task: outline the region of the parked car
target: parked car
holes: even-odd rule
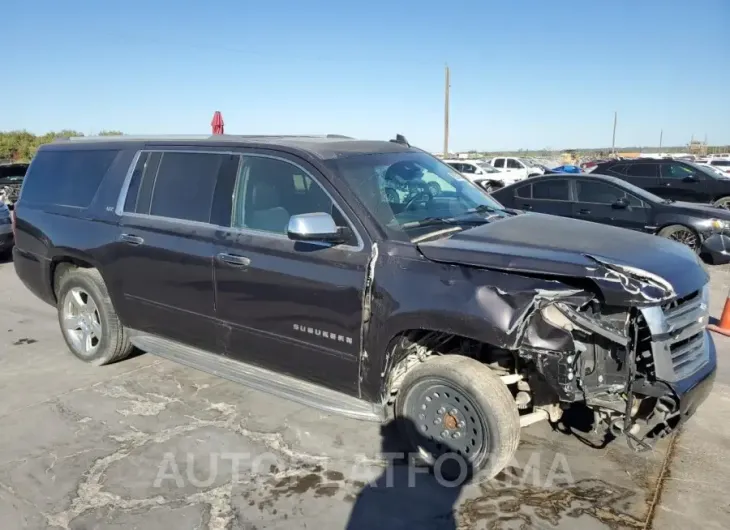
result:
[[[499,171],[493,167],[487,162],[482,160],[444,160],[444,162],[459,172],[465,177],[489,192],[504,186],[512,181],[506,174]]]
[[[534,175],[542,174],[543,170],[538,167],[533,167],[521,159],[516,157],[495,157],[489,163],[500,172],[508,174],[505,177],[505,185],[519,180],[522,180]]]
[[[379,142],[327,137],[241,137],[223,135],[195,138],[106,137],[58,141],[40,148],[28,172],[16,209],[14,264],[18,276],[31,292],[57,308],[61,332],[71,352],[84,362],[100,365],[124,359],[134,347],[333,413],[374,421],[396,417],[413,452],[428,464],[455,461],[486,478],[507,466],[518,445],[521,427],[542,420],[558,421],[564,409],[577,405],[594,410],[600,423],[644,449],[682,424],[709,394],[716,369],[715,344],[707,331],[708,275],[694,253],[673,241],[608,226],[547,215],[509,211],[453,169],[403,139]],[[377,167],[423,187],[426,174],[455,189],[434,197],[427,190],[400,204],[386,201]]]
[[[6,203],[0,202],[0,258],[5,258],[11,248],[12,248],[14,241],[12,226],[11,213]]]
[[[9,163],[0,163],[0,202],[12,209],[20,191],[23,179],[28,167],[28,163],[7,162]]]
[[[686,245],[695,252],[710,256],[714,263],[730,263],[730,212],[713,206],[664,199],[620,179],[591,173],[575,175],[552,175],[534,178],[527,183],[518,183],[491,193],[499,202],[507,207],[591,221],[653,234],[675,240]]]
[[[701,165],[706,165],[710,167],[718,169],[727,176],[730,177],[730,158],[718,157],[710,158],[703,162],[697,162]]]
[[[617,177],[663,198],[682,201],[713,204],[726,209],[730,208],[730,179],[719,177],[716,172],[702,165],[677,159],[638,159],[607,162],[599,165],[592,173],[602,174]]]

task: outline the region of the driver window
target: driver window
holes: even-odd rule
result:
[[[674,179],[682,179],[695,174],[693,170],[686,166],[680,164],[674,163],[670,163],[661,165],[661,175],[663,178]]]
[[[504,165],[505,159],[501,158],[497,158],[494,162],[494,167],[497,168],[504,168],[505,164]]]
[[[307,173],[301,168],[284,160],[265,157],[247,156],[244,161],[235,191],[233,223],[233,227],[285,235],[291,216],[306,213],[324,212],[332,215],[338,226],[347,226],[344,216],[334,204],[322,187]]]
[[[465,164],[462,164],[462,168],[461,172],[463,173],[467,173],[471,174],[475,173],[475,167],[472,165],[467,163],[463,163]]]
[[[507,167],[513,169],[522,169],[521,165],[517,160],[513,159],[507,159]]]

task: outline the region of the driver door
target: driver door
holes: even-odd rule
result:
[[[618,187],[595,179],[576,179],[575,184],[576,201],[573,205],[573,217],[609,225],[640,231],[646,231],[648,206],[642,201]]]
[[[320,173],[304,161],[294,157],[275,157],[243,152],[243,160],[233,195],[233,211],[229,228],[220,230],[213,262],[217,316],[220,323],[220,341],[227,356],[327,386],[352,395],[356,393],[362,317],[362,291],[365,284],[366,266],[370,257],[370,244],[365,231],[344,203],[333,199],[336,195]],[[350,227],[352,240],[340,245],[298,242],[287,238],[287,225],[292,215],[317,212],[330,213],[338,225]]]
[[[664,192],[661,196],[678,201],[699,202],[711,202],[712,198],[708,192],[708,188],[705,175],[690,166],[677,162],[666,162],[660,166],[661,172],[661,186]]]

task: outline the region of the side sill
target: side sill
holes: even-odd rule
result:
[[[381,422],[385,421],[385,410],[378,405],[315,384],[203,350],[160,337],[135,330],[130,330],[132,343],[141,350],[216,376],[283,398],[330,413],[366,421]]]

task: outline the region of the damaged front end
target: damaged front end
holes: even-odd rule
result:
[[[708,284],[679,298],[669,282],[647,272],[593,259],[597,262],[591,278],[599,288],[600,295],[581,290],[559,293],[536,293],[533,304],[516,323],[514,350],[519,352],[520,366],[533,394],[533,405],[536,410],[550,410],[557,401],[562,409],[572,403],[584,403],[595,412],[596,423],[607,425],[613,435],[626,434],[629,445],[638,450],[648,449],[657,441],[677,428],[684,418],[692,414],[710,391],[716,363],[714,345],[706,329],[708,318]]]

